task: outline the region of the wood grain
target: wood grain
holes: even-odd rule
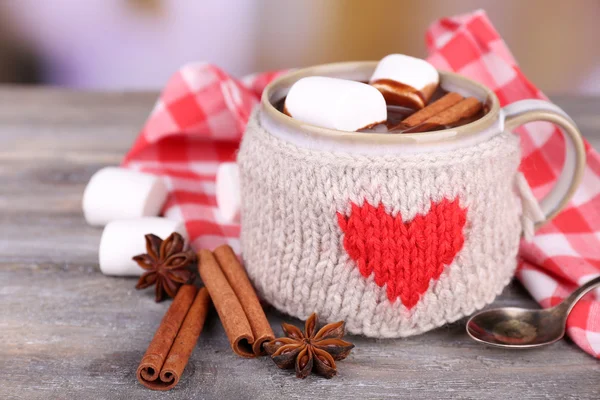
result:
[[[555,398],[600,399],[600,363],[566,340],[544,349],[525,351],[509,351],[484,347],[466,338],[464,320],[426,334],[402,340],[375,340],[352,336],[356,348],[347,360],[340,362],[340,376],[328,381],[315,376],[299,381],[290,372],[278,370],[268,358],[248,360],[234,355],[213,310],[179,385],[169,393],[156,393],[143,388],[135,379],[136,368],[169,304],[154,304],[152,291],[136,292],[135,279],[103,277],[97,266],[97,248],[102,230],[86,226],[81,211],[81,193],[91,174],[101,166],[117,164],[134,140],[152,106],[155,93],[81,93],[52,89],[30,89],[6,87],[0,89],[0,292],[0,399],[132,399],[177,398],[221,399],[352,398],[466,399],[471,398]],[[558,97],[553,100],[565,108],[597,147],[600,139],[600,98]],[[515,283],[493,305],[535,306],[531,298]],[[277,335],[281,334],[280,323],[289,318],[269,309],[268,317]]]

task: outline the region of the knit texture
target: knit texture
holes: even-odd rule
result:
[[[445,265],[450,264],[464,243],[463,227],[466,221],[466,210],[460,208],[458,200],[450,201],[445,199],[438,203],[432,203],[429,212],[425,215],[418,215],[410,222],[403,222],[401,212],[394,217],[385,211],[383,204],[374,207],[366,201],[362,207],[352,203],[351,215],[347,218],[341,213],[337,213],[340,227],[344,233],[343,245],[347,253],[356,263],[362,275],[367,278],[373,273],[375,283],[380,287],[386,286],[388,300],[392,302],[399,297],[408,310],[416,305],[420,297],[428,288],[431,279],[437,280],[443,271]]]
[[[315,311],[327,321],[346,320],[348,332],[375,337],[398,337],[417,334],[456,320],[490,303],[509,282],[514,273],[521,229],[519,199],[515,193],[515,178],[520,159],[519,138],[507,131],[475,146],[446,152],[401,155],[369,156],[304,149],[277,138],[262,129],[254,113],[250,120],[238,156],[242,194],[242,252],[248,273],[261,296],[279,310],[304,320]]]

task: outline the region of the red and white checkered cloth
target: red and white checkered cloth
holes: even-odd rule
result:
[[[234,160],[240,139],[253,107],[258,103],[261,92],[268,83],[283,72],[273,72],[254,75],[239,81],[212,65],[200,63],[183,66],[168,82],[138,139],[124,161],[125,166],[165,176],[170,189],[170,196],[164,210],[165,216],[184,220],[194,248],[212,248],[226,242],[239,252],[239,226],[223,222],[216,208],[215,191],[215,176],[219,163]],[[532,241],[521,245],[519,270],[517,275],[534,298],[545,308],[559,302],[577,286],[600,274],[600,157],[586,142],[587,162],[583,182],[566,209],[551,222],[538,231]],[[430,53],[428,60],[439,69],[455,71],[483,83],[494,90],[503,106],[522,99],[546,98],[522,73],[505,44],[482,10],[472,13],[438,20],[429,28],[426,38]],[[521,130],[523,157],[521,168],[534,192],[539,197],[547,192],[559,175],[564,159],[563,137],[552,124],[540,122],[529,124]],[[568,320],[568,333],[573,341],[591,355],[600,358],[600,302],[589,295],[575,307]]]

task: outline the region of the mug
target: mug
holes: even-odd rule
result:
[[[521,156],[519,137],[511,131],[520,125],[533,121],[549,121],[560,127],[565,139],[566,162],[556,184],[539,203],[547,221],[556,215],[571,197],[582,178],[585,156],[583,142],[575,123],[557,106],[541,100],[522,100],[501,109],[497,96],[489,88],[460,75],[440,71],[440,83],[445,90],[476,97],[487,105],[489,112],[478,120],[456,128],[415,134],[392,134],[345,132],[313,126],[294,119],[278,111],[273,105],[284,97],[293,83],[306,76],[326,76],[367,82],[377,62],[351,62],[322,65],[294,71],[274,81],[264,90],[260,104],[251,116],[238,155],[241,191],[241,246],[246,269],[259,294],[278,310],[304,320],[314,311],[327,322],[345,320],[348,332],[379,338],[415,335],[462,318],[492,302],[514,276],[522,228],[522,197],[517,189]]]

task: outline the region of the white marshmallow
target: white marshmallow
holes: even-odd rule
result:
[[[158,215],[167,197],[168,191],[162,179],[158,176],[118,167],[106,167],[96,172],[90,180],[84,192],[83,199],[83,210],[87,222],[92,225],[102,226],[113,220],[133,218]]]
[[[104,229],[99,246],[99,263],[102,273],[106,275],[123,276],[140,276],[145,271],[131,258],[137,255],[146,253],[146,246],[145,235],[150,233],[154,234],[164,240],[173,232],[178,232],[187,240],[187,234],[183,221],[177,221],[159,217],[142,217],[144,218],[118,220],[108,223]]]
[[[299,80],[290,88],[285,101],[285,112],[295,119],[317,126],[344,131],[355,131],[385,121],[387,117],[387,110],[385,100],[381,93],[373,87],[363,83],[354,81],[325,77],[307,77]]]
[[[417,109],[422,108],[426,105],[439,84],[439,74],[433,65],[422,59],[400,54],[392,54],[383,58],[378,64],[369,82],[381,91],[389,105],[398,105]],[[393,87],[389,81],[397,82],[410,88],[405,88]]]
[[[216,178],[216,198],[219,211],[225,221],[231,223],[240,223],[240,214],[241,202],[240,193],[239,170],[237,164],[232,162],[233,163],[223,163],[219,166]]]

